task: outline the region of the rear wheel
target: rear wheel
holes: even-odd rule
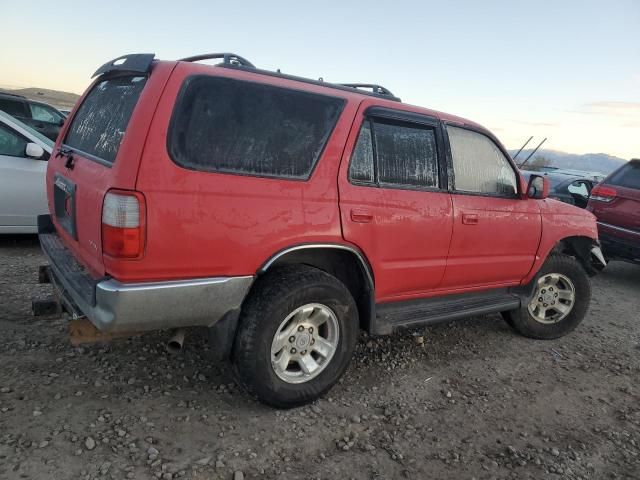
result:
[[[232,360],[237,378],[242,385],[262,402],[281,408],[289,408],[313,401],[332,387],[346,370],[354,349],[358,332],[358,316],[354,300],[344,285],[334,277],[318,269],[306,266],[291,266],[279,268],[258,279],[243,307],[232,353]]]
[[[518,309],[507,312],[503,314],[508,323],[517,331],[527,337],[539,339],[551,339],[558,338],[567,334],[577,327],[587,313],[591,297],[591,287],[589,278],[586,272],[576,259],[567,255],[553,254],[547,260],[536,278],[533,294],[528,300],[527,304]]]

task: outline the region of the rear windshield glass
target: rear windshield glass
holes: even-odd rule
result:
[[[146,81],[146,77],[138,76],[122,76],[99,82],[84,100],[74,117],[65,140],[67,146],[111,165],[115,159],[134,108],[138,100]]]
[[[168,134],[168,148],[172,159],[178,164],[191,169],[259,176],[304,179],[309,177],[340,114],[344,101],[337,98],[243,81],[207,76],[195,76],[189,78],[184,85],[175,109]]]
[[[640,161],[636,161],[634,160],[625,165],[611,176],[607,183],[612,185],[640,190]]]

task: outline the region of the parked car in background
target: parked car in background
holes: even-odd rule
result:
[[[602,181],[607,176],[600,172],[561,168],[557,167],[546,166],[534,167],[533,165],[527,168],[528,171],[533,171],[539,174],[541,173],[546,173],[561,174],[578,177],[586,178],[591,180],[594,184]]]
[[[11,233],[37,233],[37,216],[48,212],[45,184],[45,178],[47,163],[53,148],[53,142],[49,139],[22,122],[0,110],[0,234]]]
[[[0,92],[0,110],[16,118],[34,129],[50,139],[55,140],[65,120],[66,116],[58,110],[52,106],[44,103],[31,100],[23,96],[8,93]]]
[[[593,189],[587,208],[596,215],[600,240],[602,244],[604,254],[611,259],[618,259],[640,264],[640,159],[633,159],[608,176],[604,181]]]
[[[574,173],[570,173],[551,171],[547,172],[522,170],[521,172],[527,182],[531,175],[542,175],[549,179],[550,187],[549,197],[582,208],[586,208],[590,193],[595,183],[592,176],[577,175]],[[574,171],[580,173],[582,172]]]
[[[531,338],[550,339],[569,334],[585,317],[591,298],[590,276],[603,267],[594,215],[561,202],[547,201],[549,179],[532,174],[527,185],[503,145],[486,128],[460,117],[406,104],[381,85],[336,84],[261,70],[235,54],[210,54],[173,61],[155,61],[153,54],[127,55],[103,65],[59,136],[46,174],[50,214],[39,219],[40,243],[50,263],[41,270],[43,281],[51,280],[65,309],[97,331],[121,333],[196,326],[209,327],[214,353],[220,358],[230,357],[240,384],[262,401],[281,408],[310,402],[329,390],[345,372],[362,328],[372,335],[499,311],[516,331]],[[216,57],[224,60],[219,66],[196,63]]]

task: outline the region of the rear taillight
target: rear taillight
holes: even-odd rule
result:
[[[111,190],[104,197],[102,216],[102,248],[103,254],[118,258],[133,259],[139,258],[144,254],[145,240],[145,203],[144,196],[138,192],[121,191]]]
[[[617,192],[614,188],[607,186],[597,185],[599,186],[594,187],[591,193],[590,198],[591,200],[600,201],[608,203],[614,200],[617,196]]]

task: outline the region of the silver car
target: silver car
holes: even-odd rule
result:
[[[37,215],[48,213],[45,181],[47,163],[54,145],[52,141],[25,124],[4,112],[0,111],[0,234],[15,233],[37,233]]]

